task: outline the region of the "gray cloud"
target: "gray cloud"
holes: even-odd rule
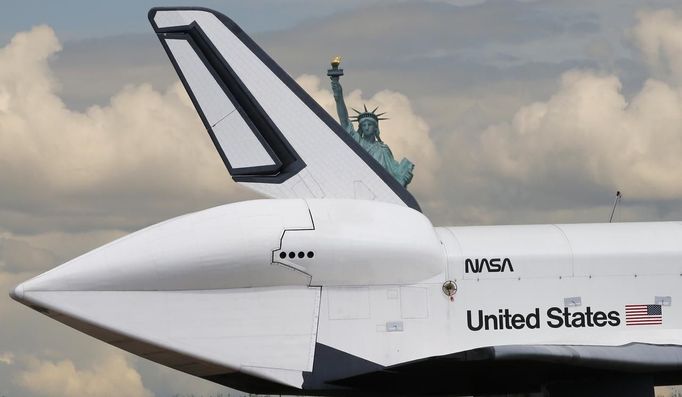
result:
[[[682,165],[678,156],[682,149],[681,86],[649,78],[633,95],[624,95],[621,81],[617,75],[603,72],[575,69],[564,74],[557,89],[547,99],[528,103],[522,106],[507,120],[476,129],[476,135],[460,134],[453,136],[447,150],[454,154],[454,166],[459,172],[451,177],[450,191],[446,195],[455,205],[449,216],[458,217],[466,223],[601,221],[605,220],[615,191],[624,189],[626,201],[620,220],[680,219],[682,204]],[[634,28],[634,37],[640,45],[648,62],[658,69],[662,66],[651,61],[652,48],[656,49],[656,58],[666,66],[675,64],[680,53],[679,44],[669,39],[682,17],[672,11],[639,13],[638,23]],[[464,191],[457,186],[467,186]]]
[[[25,272],[44,271],[59,264],[55,255],[47,249],[36,247],[25,241],[15,239],[10,237],[0,236],[0,271],[10,272],[14,273],[21,272]]]
[[[157,89],[165,89],[177,80],[177,75],[169,65],[168,59],[157,38],[151,31],[145,34],[132,34],[64,42],[62,51],[54,54],[49,61],[51,70],[58,81],[57,92],[70,108],[82,111],[93,105],[106,106],[111,98],[126,85],[137,85],[148,83]]]
[[[679,39],[682,34],[682,19],[671,8],[652,11],[642,11],[637,14],[638,22],[634,30],[633,37],[652,72],[658,78],[669,81],[677,85],[682,84],[682,44]]]

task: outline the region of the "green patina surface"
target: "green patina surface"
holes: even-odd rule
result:
[[[348,113],[347,107],[344,101],[342,87],[339,80],[343,74],[343,70],[338,68],[341,59],[337,56],[331,63],[333,69],[329,69],[327,74],[330,78],[338,115],[341,126],[384,168],[400,183],[405,187],[411,182],[413,175],[414,164],[404,157],[400,162],[396,161],[389,147],[380,139],[379,121],[384,119],[381,117],[384,113],[376,113],[376,108],[370,112],[364,105],[364,111],[360,111],[353,109],[357,114],[351,118]],[[357,130],[353,127],[352,121],[358,122]]]

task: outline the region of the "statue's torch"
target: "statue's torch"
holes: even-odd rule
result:
[[[341,62],[341,56],[337,56],[332,59],[331,64],[332,68],[327,70],[327,76],[328,76],[332,79],[337,79],[338,81],[338,78],[344,75],[343,69],[338,68]]]

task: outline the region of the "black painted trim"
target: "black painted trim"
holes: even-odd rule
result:
[[[550,390],[550,395],[564,397],[574,395],[596,396],[611,395],[598,385],[667,385],[682,383],[682,371],[679,365],[654,366],[648,365],[626,366],[615,365],[607,360],[527,354],[503,354],[501,358],[496,350],[500,347],[487,347],[406,362],[387,367],[320,343],[316,343],[312,372],[303,372],[302,390],[240,372],[211,375],[202,378],[227,386],[251,393],[270,394],[367,397],[372,396],[481,395],[537,392],[543,389]],[[631,346],[662,348],[666,346],[633,343],[621,346],[605,347],[610,350]],[[574,394],[557,393],[557,389],[582,391]],[[520,346],[523,351],[534,346]],[[640,397],[645,394],[622,394]],[[682,348],[674,345],[669,347]]]
[[[650,362],[624,363],[609,357],[608,352],[630,347],[650,349],[650,355],[656,356],[657,349],[673,347],[679,350],[668,355],[678,357],[682,347],[675,345],[667,346],[633,343],[621,346],[561,346],[566,348],[578,350],[583,347],[604,349],[605,353],[602,357],[585,357],[534,352],[535,346],[511,346],[514,351],[505,351],[505,346],[487,347],[400,363],[375,371],[362,373],[344,378],[324,379],[322,383],[310,383],[310,386],[331,385],[345,388],[349,396],[351,392],[411,395],[481,395],[537,392],[549,386],[559,384],[569,387],[577,385],[594,385],[607,379],[618,382],[646,383],[650,385],[668,385],[682,383],[682,361],[660,364]],[[324,367],[334,366],[334,356],[330,359],[321,354]],[[318,363],[317,349],[315,355],[315,367]]]
[[[381,365],[364,359],[334,348],[317,342],[315,346],[313,369],[312,372],[303,372],[303,390],[310,390],[339,389],[345,389],[345,387],[333,384],[335,380],[348,378],[359,375],[380,371],[385,368]]]
[[[163,34],[172,31],[177,31],[179,27],[159,29],[154,20],[154,16],[157,11],[190,10],[205,11],[213,14],[231,31],[305,104],[321,120],[367,164],[406,205],[416,210],[421,211],[416,199],[370,155],[315,101],[235,23],[224,15],[213,10],[201,7],[155,7],[149,11],[148,18],[159,38],[163,41]],[[247,180],[239,178],[239,181],[264,183],[278,183],[276,177],[267,182],[260,176],[255,176]],[[292,172],[297,173],[300,169],[294,170],[284,170],[284,173]],[[288,144],[285,138],[280,135],[283,143]]]
[[[254,124],[254,120],[250,116],[254,112],[246,111],[242,105],[245,101],[237,98],[235,90],[230,88],[227,84],[230,80],[219,73],[219,66],[214,66],[219,60],[208,61],[207,56],[217,54],[217,50],[213,49],[209,50],[201,46],[212,46],[198,24],[194,23],[190,25],[189,34],[191,38],[190,43],[202,60],[215,79],[219,84],[242,118],[247,124],[260,143],[265,149],[275,164],[274,166],[232,168],[230,172],[232,176],[253,174],[272,175],[279,173],[284,165],[281,159],[284,155],[273,149],[262,133],[272,126],[268,126],[259,128]],[[293,156],[288,162],[292,162],[297,159]]]
[[[278,174],[282,167],[282,163],[280,159],[260,133],[234,96],[209,62],[192,36],[188,33],[173,32],[164,34],[161,39],[162,44],[168,55],[193,103],[204,125],[220,156],[231,175]],[[166,40],[184,40],[190,45],[206,68],[231,102],[235,105],[236,110],[257,138],[275,164],[271,165],[239,168],[233,167],[223,150],[213,130],[213,126],[208,121],[196,97],[178,64],[174,56],[168,47]]]
[[[164,29],[164,33],[158,35],[163,47],[177,72],[217,150],[233,179],[238,182],[243,181],[247,182],[256,181],[262,183],[281,183],[292,176],[305,167],[305,163],[285,140],[283,135],[251,95],[238,77],[220,56],[196,22],[186,26]],[[182,71],[176,61],[166,42],[167,39],[181,39],[187,41],[231,102],[235,105],[236,109],[265,149],[273,161],[275,165],[235,168],[230,163],[213,131],[213,127],[208,121]]]
[[[282,168],[279,175],[269,174],[256,174],[252,176],[241,174],[234,180],[246,182],[280,183],[297,173],[306,166],[304,162],[285,138],[283,134],[247,88],[239,77],[225,60],[197,23],[193,22],[190,26],[189,33],[198,44],[203,47],[200,51],[213,57],[209,62],[217,73],[219,78],[226,86],[228,92],[232,95],[230,99],[234,99],[243,116],[260,132],[258,136],[262,143],[267,142],[270,149],[275,151],[277,158],[282,162]]]

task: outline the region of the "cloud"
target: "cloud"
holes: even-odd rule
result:
[[[8,365],[12,365],[14,362],[15,355],[13,353],[9,352],[2,352],[4,353],[0,353],[0,363],[2,363]]]
[[[637,24],[633,30],[633,38],[644,56],[645,60],[657,77],[670,79],[678,85],[682,84],[682,19],[678,13],[670,9],[640,11],[637,15]]]
[[[58,264],[56,256],[49,250],[35,246],[25,241],[7,236],[0,235],[0,271],[16,273],[46,270]]]
[[[397,84],[409,84],[412,90],[437,89],[445,91],[452,86],[451,81],[460,70],[452,66],[496,52],[496,45],[513,45],[537,41],[538,36],[555,39],[554,46],[564,30],[564,25],[573,23],[573,16],[562,9],[562,18],[555,18],[531,5],[505,1],[496,1],[475,5],[478,1],[459,1],[473,5],[464,7],[441,1],[419,2],[386,2],[337,14],[328,18],[311,20],[285,31],[262,37],[264,46],[294,74],[322,72],[327,59],[336,54],[344,55],[350,78],[360,73],[370,71],[376,82],[372,89],[386,81],[387,76]],[[418,78],[425,71],[430,78]],[[548,45],[545,50],[557,52]],[[364,81],[373,80],[364,75]],[[413,79],[405,79],[406,74]]]
[[[92,227],[135,228],[197,208],[203,208],[250,195],[231,181],[181,85],[177,82],[162,93],[145,84],[126,87],[114,96],[106,106],[92,106],[81,112],[68,109],[56,93],[57,83],[52,76],[47,60],[61,47],[53,31],[48,26],[38,26],[27,32],[17,34],[8,45],[0,50],[0,145],[0,185],[4,187],[0,200],[0,219],[6,227],[18,229],[31,227],[35,229]]]
[[[390,118],[380,122],[381,139],[389,145],[396,160],[400,161],[402,157],[406,157],[415,164],[414,178],[409,187],[413,191],[431,195],[430,191],[436,187],[434,174],[440,165],[440,157],[430,134],[430,128],[426,121],[415,113],[409,100],[404,94],[390,90],[383,90],[378,92],[370,98],[364,98],[361,90],[357,89],[346,95],[345,101],[351,113],[351,107],[358,109],[365,105],[370,109],[379,108],[378,112],[383,111],[388,113],[384,116]],[[319,77],[310,75],[302,75],[295,80],[332,116],[337,119],[335,102],[331,91],[321,87],[322,82]]]
[[[15,381],[25,389],[40,396],[53,397],[89,396],[94,397],[110,397],[119,396],[142,397],[150,397],[154,394],[143,386],[140,375],[134,368],[130,367],[124,358],[118,354],[114,354],[100,361],[91,369],[77,368],[71,360],[56,361],[42,360],[33,357],[27,359],[26,369],[17,374]]]
[[[649,77],[633,94],[624,94],[622,81],[617,74],[587,69],[572,69],[562,74],[555,91],[542,100],[530,102],[518,108],[507,120],[453,134],[447,145],[449,165],[458,172],[450,181],[449,198],[456,197],[451,213],[468,223],[528,222],[604,220],[616,189],[624,192],[627,219],[665,219],[680,214],[679,206],[682,195],[682,112],[682,84]],[[665,39],[672,26],[682,26],[682,17],[666,12],[640,13],[635,37],[657,38],[639,41],[645,56],[655,47],[662,66],[672,70],[682,52],[673,42]]]
[[[621,94],[621,84],[616,76],[599,74],[587,71],[570,71],[562,76],[560,89],[547,101],[534,103],[519,109],[511,122],[490,127],[484,131],[480,141],[482,153],[490,166],[501,175],[528,184],[541,183],[570,178],[578,179],[615,190],[622,189],[632,198],[649,199],[669,199],[682,196],[682,159],[679,155],[682,151],[682,98],[678,89],[656,80],[647,81],[641,91],[629,101]]]
[[[487,0],[432,0],[430,1],[436,2],[440,2],[453,5],[462,7],[480,5],[480,4],[484,4]]]
[[[654,393],[656,397],[672,397],[679,396],[679,394],[682,390],[680,387],[674,386],[663,386],[659,387],[655,387],[655,393]]]
[[[15,274],[24,273],[22,277],[27,278],[29,273],[36,274],[82,254],[95,247],[103,245],[129,233],[121,230],[92,230],[85,232],[77,233],[55,232],[24,234],[13,233],[0,228],[0,271]]]

